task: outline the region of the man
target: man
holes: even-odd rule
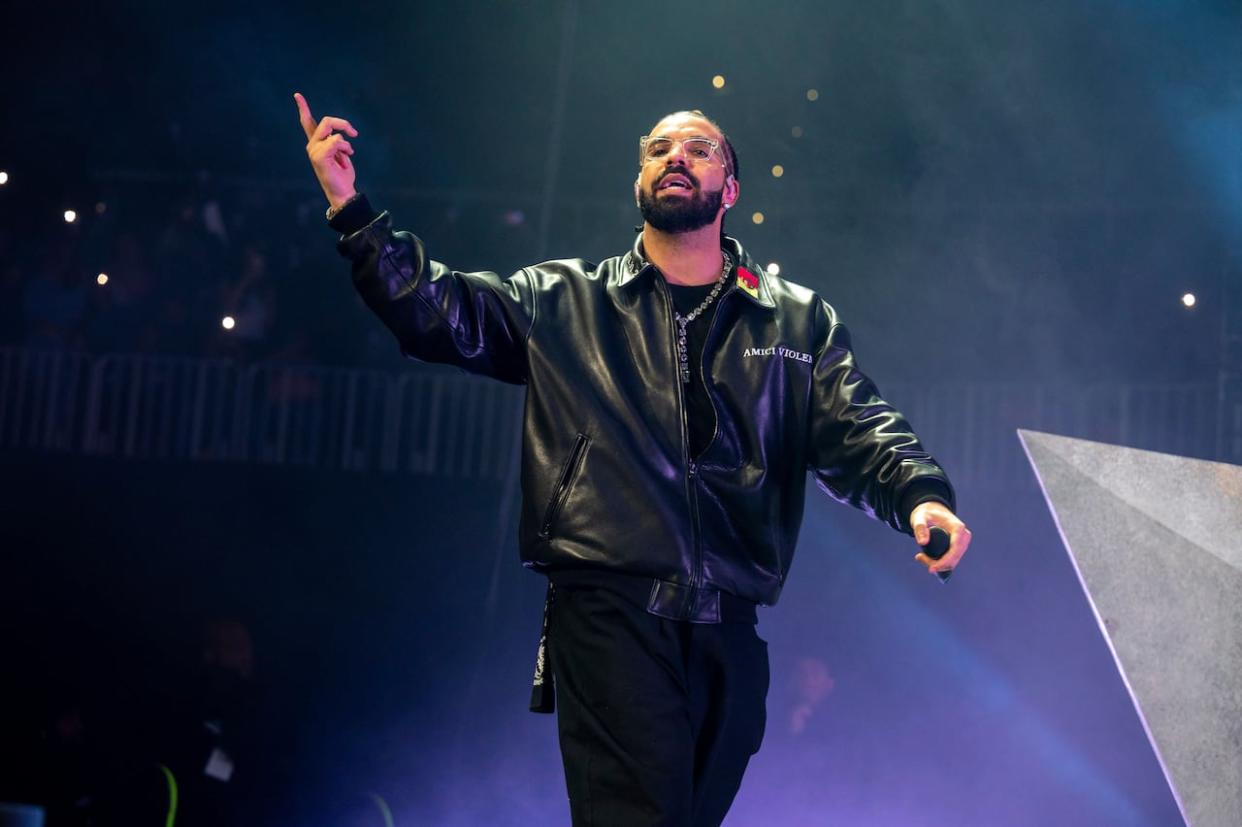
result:
[[[352,261],[355,286],[409,356],[527,385],[522,466],[521,554],[524,564],[550,577],[545,633],[574,825],[719,825],[733,800],[748,761],[762,741],[768,674],[766,646],[755,634],[755,606],[775,604],[789,568],[802,515],[807,469],[830,496],[862,508],[926,545],[932,526],[948,531],[952,546],[941,559],[916,556],[932,573],[952,570],[968,546],[971,534],[953,512],[953,491],[944,473],[854,363],[847,332],[830,306],[809,290],[765,273],[721,227],[740,194],[737,156],[724,132],[699,111],[671,113],[640,141],[640,169],[633,191],[645,224],[631,251],[596,265],[580,260],[552,260],[510,275],[456,272],[428,258],[419,238],[392,230],[388,213],[377,214],[355,188],[353,127],[341,118],[314,119],[303,96],[295,94],[311,162],[330,205],[328,223],[342,235],[337,249]],[[536,688],[550,689],[542,677],[542,646]],[[551,710],[546,691],[533,706]]]

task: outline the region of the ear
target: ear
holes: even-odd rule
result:
[[[636,177],[633,187],[634,198],[636,206],[638,206],[640,201],[640,178]]]
[[[722,197],[722,202],[726,209],[730,208],[735,205],[740,195],[740,183],[730,174],[726,179],[724,190]]]

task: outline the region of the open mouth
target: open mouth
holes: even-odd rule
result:
[[[663,178],[657,187],[657,191],[672,190],[678,190],[693,191],[693,186],[690,180],[685,176],[678,173],[670,173]]]

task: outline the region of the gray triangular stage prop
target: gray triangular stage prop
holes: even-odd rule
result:
[[[1237,827],[1242,824],[1242,467],[1185,458],[1028,431],[1018,431],[1062,537],[1183,814],[1192,827]]]

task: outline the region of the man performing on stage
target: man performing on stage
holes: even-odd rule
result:
[[[971,534],[955,515],[951,483],[908,426],[856,366],[848,334],[829,305],[806,288],[766,273],[721,226],[740,194],[738,159],[724,131],[698,111],[669,114],[640,140],[640,166],[633,190],[644,224],[631,250],[597,264],[565,259],[531,265],[504,279],[492,272],[459,273],[429,258],[420,238],[393,230],[388,213],[377,213],[355,189],[353,127],[340,117],[315,120],[300,93],[297,102],[310,160],[329,203],[329,225],[341,234],[337,249],[352,262],[355,286],[411,358],[448,364],[526,387],[520,540],[522,563],[550,578],[545,626],[550,682],[540,659],[535,706],[550,710],[554,682],[559,734],[574,825],[719,826],[763,737],[768,674],[766,645],[755,635],[756,606],[776,603],[790,565],[802,516],[807,470],[831,497],[863,509],[926,546],[933,526],[946,530],[952,543],[943,558],[915,555],[932,573],[952,570],[966,550]]]

